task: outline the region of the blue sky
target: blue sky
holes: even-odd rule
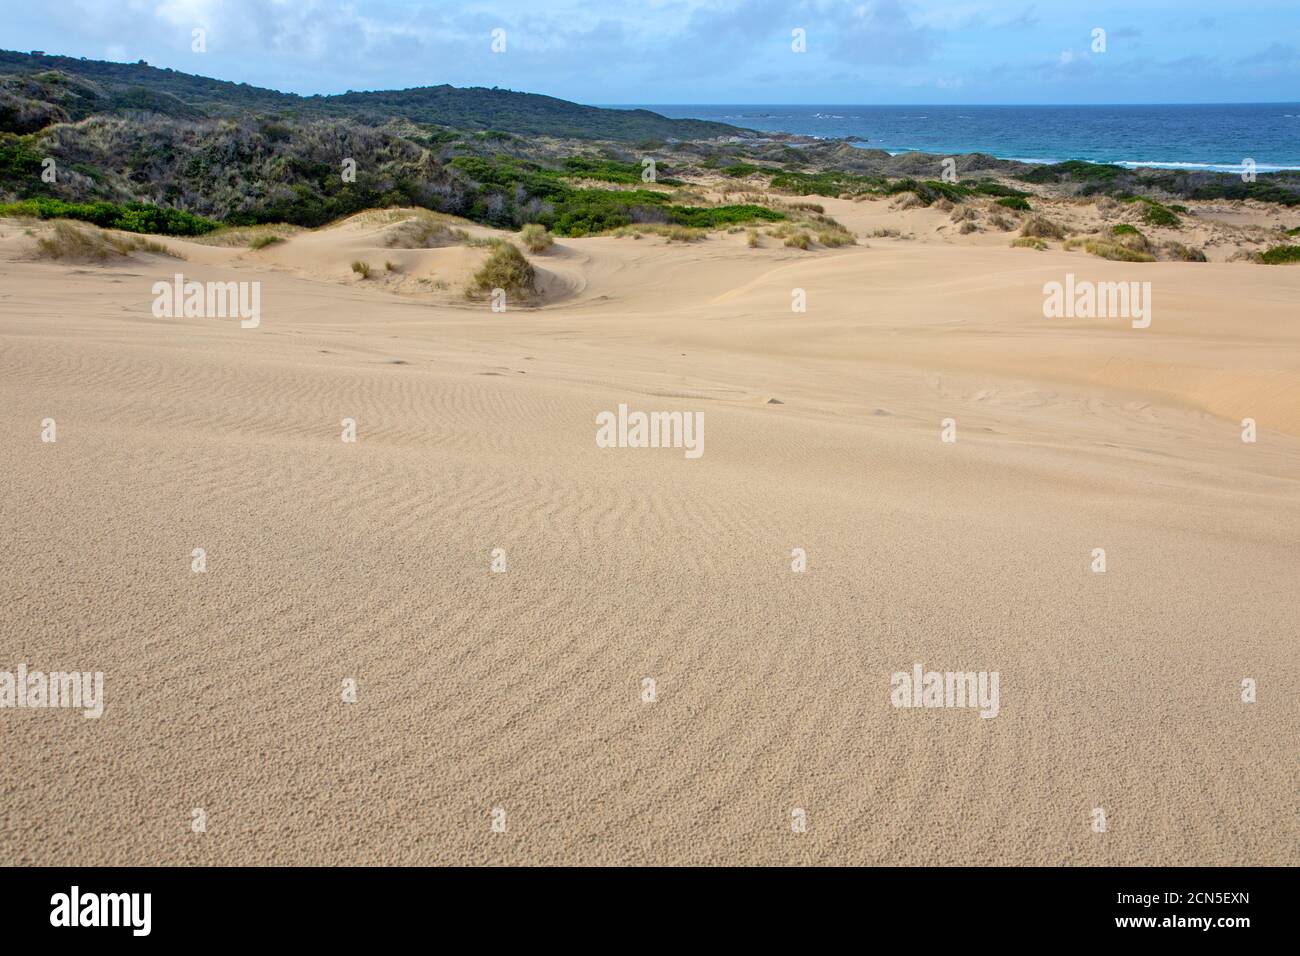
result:
[[[322,93],[428,85],[497,86],[597,104],[682,103],[836,104],[1143,103],[1296,101],[1300,92],[1300,0],[1251,0],[1238,4],[1200,0],[1036,0],[641,0],[629,3],[555,0],[450,3],[392,0],[49,0],[37,3],[7,2],[0,47],[134,61],[299,93]],[[206,29],[207,52],[191,51],[194,28]],[[505,52],[491,52],[493,29],[505,30]],[[805,30],[807,51],[791,51],[794,29]],[[1105,29],[1106,51],[1092,51],[1094,28]]]

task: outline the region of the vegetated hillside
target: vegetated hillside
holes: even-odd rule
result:
[[[723,123],[686,119],[670,119],[646,110],[617,110],[586,106],[546,96],[499,89],[434,86],[395,91],[355,92],[329,96],[300,96],[150,66],[144,63],[125,64],[49,55],[0,51],[0,74],[12,75],[0,94],[0,131],[34,132],[13,120],[14,115],[40,115],[29,103],[42,101],[39,84],[13,82],[18,78],[63,74],[79,92],[73,102],[59,104],[70,119],[84,118],[87,108],[96,113],[117,113],[132,109],[151,109],[168,115],[192,117],[236,117],[250,112],[280,112],[300,118],[340,118],[377,126],[395,119],[437,125],[465,131],[498,130],[523,135],[623,141],[646,139],[700,139],[749,133]],[[88,100],[86,90],[96,91]]]
[[[704,209],[696,196],[642,188],[642,159],[653,152],[663,164],[656,187],[684,185],[670,176],[666,156],[671,144],[759,140],[758,135],[721,124],[668,119],[646,111],[604,110],[531,94],[444,86],[402,91],[302,97],[135,64],[118,64],[53,56],[0,53],[0,202],[23,202],[22,213],[131,225],[158,223],[184,230],[209,228],[204,222],[166,214],[172,210],[231,225],[279,221],[314,227],[371,206],[414,205],[511,228],[533,221],[570,236],[642,222],[697,226],[767,214],[743,206],[725,210]],[[58,176],[50,182],[40,174],[51,159]]]
[[[1174,225],[1185,211],[1173,198],[1252,198],[1295,205],[1300,199],[1300,174],[1262,175],[1252,184],[1228,174],[1132,170],[1082,163],[1034,166],[975,153],[957,157],[958,183],[935,181],[943,157],[918,153],[900,154],[784,134],[763,135],[719,124],[667,119],[645,111],[602,110],[526,93],[445,87],[324,97],[301,97],[152,67],[0,52],[0,203],[24,202],[24,214],[78,218],[122,228],[192,234],[225,222],[236,226],[277,221],[312,227],[370,207],[412,205],[509,228],[538,222],[560,235],[583,235],[645,222],[696,229],[771,219],[746,184],[807,196],[887,196],[909,191],[923,204],[985,196],[1012,208],[1029,208],[1030,194],[1012,185],[1017,178],[1055,195],[1106,194],[1142,204],[1145,221]],[[714,206],[690,182],[703,174],[733,180],[739,204]],[[655,160],[654,183],[642,180],[644,160]],[[53,182],[41,176],[51,159],[58,173]]]

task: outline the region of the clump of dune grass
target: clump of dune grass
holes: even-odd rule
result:
[[[1014,248],[1031,248],[1040,251],[1044,251],[1049,248],[1046,242],[1041,239],[1034,237],[1022,237],[1011,239],[1010,246]]]
[[[1020,237],[1060,240],[1065,239],[1065,233],[1063,228],[1057,224],[1041,216],[1033,216],[1026,220],[1021,229]]]
[[[810,248],[814,235],[821,245],[832,248],[856,244],[856,236],[833,218],[822,214],[812,213],[808,216],[774,224],[767,231],[767,236],[784,240],[786,246],[803,249]]]
[[[698,241],[707,237],[708,229],[661,223],[635,223],[616,228],[605,234],[617,237],[631,237],[638,240],[647,234],[663,236],[670,243],[675,241],[686,243]]]
[[[207,245],[229,247],[246,246],[252,249],[262,248],[274,241],[282,241],[300,232],[304,231],[303,227],[282,223],[247,226],[223,226],[202,236],[194,237],[189,240]],[[263,237],[273,237],[269,241]]]
[[[472,281],[466,290],[466,297],[473,297],[492,294],[497,289],[504,290],[508,299],[531,301],[537,294],[535,269],[518,248],[502,240],[496,240],[486,261],[474,275]]]
[[[817,241],[822,245],[829,248],[834,248],[856,244],[856,239],[852,234],[846,231],[822,230],[817,233]]]
[[[1064,247],[1068,252],[1081,247],[1090,254],[1113,261],[1138,262],[1150,262],[1155,261],[1155,256],[1147,252],[1139,250],[1112,240],[1100,239],[1081,239],[1077,238],[1066,241]]]
[[[757,248],[760,246],[760,242],[758,230],[754,228],[749,228],[747,231],[747,245],[751,248]]]
[[[554,242],[553,238],[543,225],[535,223],[528,223],[522,227],[520,234],[521,240],[529,252],[536,254],[544,252],[553,246]]]
[[[1262,264],[1275,265],[1292,264],[1300,262],[1300,246],[1294,245],[1281,245],[1257,254],[1256,261]]]
[[[391,261],[385,261],[385,271],[388,273],[395,273],[400,272],[400,265]]]
[[[98,261],[129,257],[133,252],[139,251],[163,255],[184,260],[183,255],[159,242],[134,235],[105,230],[92,226],[78,226],[66,221],[60,220],[54,222],[49,232],[36,238],[37,257],[41,258]]]
[[[1111,242],[1140,253],[1149,253],[1153,250],[1151,244],[1145,235],[1135,227],[1129,224],[1122,223],[1114,226],[1109,230],[1109,237],[1103,241]]]
[[[367,261],[357,260],[351,263],[351,270],[359,275],[364,280],[369,278],[373,269]]]
[[[1175,261],[1194,262],[1206,262],[1207,258],[1202,250],[1190,247],[1178,242],[1170,240],[1161,244],[1161,252],[1168,258]]]
[[[385,243],[389,248],[433,248],[467,242],[470,237],[465,230],[453,227],[444,222],[425,217],[418,217],[401,222],[390,230],[386,236]]]
[[[989,224],[1004,232],[1011,231],[1015,225],[1013,221],[998,213],[994,213],[989,216]]]

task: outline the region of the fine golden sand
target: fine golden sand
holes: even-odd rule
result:
[[[70,710],[0,709],[0,859],[9,864],[675,863],[804,864],[1298,864],[1300,518],[1300,269],[1235,262],[1121,264],[1074,253],[1007,248],[1007,236],[940,237],[941,212],[831,201],[826,210],[863,236],[876,215],[917,235],[807,253],[733,233],[686,245],[656,237],[564,239],[536,258],[545,307],[496,313],[459,291],[486,251],[461,244],[417,250],[386,246],[392,216],[368,215],[261,249],[166,239],[185,260],[142,252],[110,264],[34,260],[24,223],[0,222],[0,669],[103,671],[106,709],[97,721]],[[1042,285],[1072,272],[1080,279],[1151,281],[1154,321],[1044,319]],[[151,285],[178,272],[197,280],[261,282],[261,327],[215,318],[154,318]],[[1000,673],[1000,713],[891,707],[890,674],[924,668]],[[595,415],[618,408],[705,412],[705,451],[597,448]],[[340,441],[342,419],[356,419],[358,441]],[[1106,549],[1107,573],[1092,573],[1093,548]],[[1258,442],[1240,440],[1245,417],[1257,420]],[[791,573],[794,548],[807,551],[807,572]],[[206,550],[207,573],[191,572],[193,549]],[[805,290],[807,313],[791,312],[792,289]],[[40,441],[45,418],[57,421],[57,443]],[[957,442],[939,440],[943,419],[955,419]],[[1244,678],[1257,682],[1257,702],[1241,701]],[[360,258],[376,270],[366,281],[349,269]]]

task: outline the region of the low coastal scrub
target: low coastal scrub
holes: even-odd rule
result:
[[[70,219],[88,222],[103,228],[137,233],[182,236],[195,236],[207,233],[219,228],[219,223],[181,210],[163,207],[143,202],[133,202],[121,205],[105,201],[82,203],[71,203],[48,197],[38,197],[0,205],[0,216],[32,217],[42,219]]]
[[[643,183],[643,167],[633,163],[604,158],[588,156],[576,156],[565,159],[562,170],[558,171],[560,176],[630,185],[639,185]],[[656,167],[655,182],[662,185],[675,186],[683,185],[682,180],[662,175],[663,169],[661,164]]]
[[[572,186],[566,179],[577,174],[574,168],[552,169],[535,163],[501,155],[490,160],[482,157],[457,157],[451,161],[452,167],[478,185],[478,195],[467,212],[468,218],[516,228],[528,222],[538,223],[557,236],[578,237],[602,233],[638,223],[657,223],[707,229],[761,221],[783,220],[786,214],[755,204],[700,206],[677,204],[668,193],[646,187],[637,176],[638,189],[601,189]],[[656,183],[665,185],[679,182],[660,178]]]
[[[756,173],[765,172],[773,172],[749,163],[739,162],[722,168],[719,170],[722,174],[732,178],[746,178]]]
[[[1292,264],[1300,262],[1300,246],[1294,245],[1284,245],[1271,248],[1257,255],[1257,261],[1262,264],[1273,265]]]
[[[771,188],[799,195],[817,195],[834,198],[843,195],[882,194],[888,183],[884,177],[860,175],[838,170],[830,170],[812,173],[793,170],[783,170],[774,174],[771,179]]]
[[[1023,182],[1049,185],[1064,184],[1073,186],[1079,195],[1108,195],[1119,199],[1132,200],[1153,192],[1195,200],[1253,200],[1293,207],[1300,204],[1300,173],[1286,171],[1260,175],[1256,181],[1245,182],[1239,174],[1137,169],[1073,160],[1067,162],[1044,165],[1014,177]],[[1164,203],[1165,208],[1176,214],[1188,214],[1187,208],[1176,203]]]
[[[264,234],[254,237],[249,244],[249,248],[254,251],[262,249],[274,244],[282,243],[286,241],[282,236],[271,234]]]
[[[475,297],[489,295],[496,289],[504,290],[508,300],[531,301],[537,294],[535,269],[518,248],[507,242],[498,240],[484,263],[475,274],[471,283],[466,290],[466,297]]]
[[[1030,248],[1040,251],[1044,251],[1049,248],[1046,242],[1039,238],[1023,236],[1011,240],[1010,246],[1014,248]]]
[[[1128,171],[1123,167],[1106,164],[1094,164],[1076,159],[1060,163],[1043,165],[1014,177],[1024,182],[1036,184],[1052,184],[1064,182],[1078,183],[1092,188],[1083,190],[1085,193],[1114,184]]]
[[[1180,228],[1181,222],[1176,212],[1169,207],[1153,199],[1138,196],[1132,200],[1143,204],[1142,218],[1144,222],[1150,225],[1174,228]]]
[[[995,197],[1003,205],[1015,209],[1029,210],[1027,199],[1032,194],[989,180],[965,180],[955,183],[932,180],[918,181],[907,177],[889,183],[883,190],[883,195],[897,195],[901,193],[911,193],[920,205],[926,206],[944,202],[955,204],[961,203],[967,199],[979,197]]]

